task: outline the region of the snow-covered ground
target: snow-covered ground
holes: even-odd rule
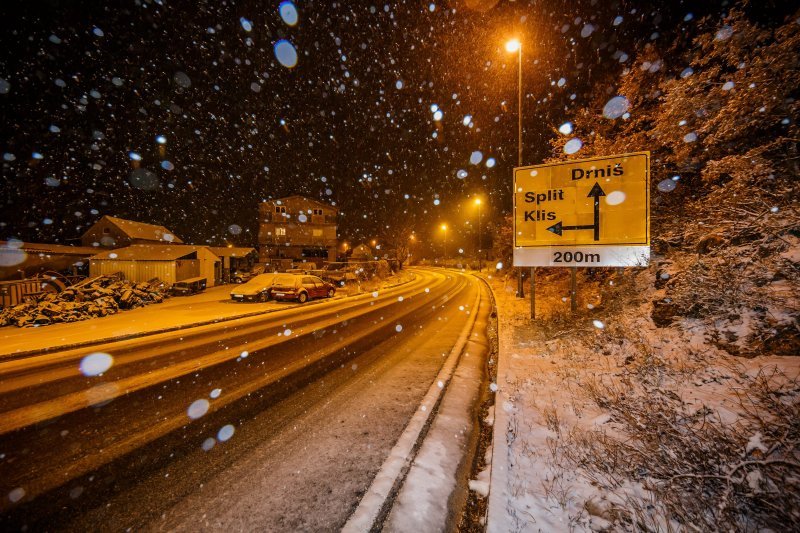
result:
[[[110,316],[94,318],[79,322],[55,324],[41,327],[29,328],[6,327],[0,328],[0,356],[16,353],[102,340],[112,340],[117,338],[227,319],[248,314],[282,310],[297,305],[295,302],[270,302],[266,303],[244,302],[234,302],[229,297],[234,284],[212,287],[197,295],[170,298],[161,303],[121,312]],[[406,270],[385,280],[349,286],[338,290],[335,299],[366,291],[390,286],[409,281],[414,276]]]
[[[154,304],[104,317],[94,318],[80,322],[55,324],[42,327],[30,328],[0,327],[0,356],[23,351],[46,349],[52,347],[103,339],[110,339],[242,315],[249,313],[284,308],[294,303],[251,303],[233,302],[230,298],[231,285],[224,285],[210,288],[197,295],[170,298],[159,304]]]
[[[746,529],[760,509],[790,523],[797,518],[797,429],[800,363],[796,357],[737,358],[720,351],[707,341],[702,324],[686,320],[674,328],[656,329],[647,311],[647,301],[614,314],[589,306],[570,319],[567,287],[537,287],[545,316],[533,323],[529,319],[530,301],[514,297],[515,283],[490,279],[498,303],[499,353],[488,523],[489,532],[591,530],[704,530],[730,522]],[[472,489],[482,493],[486,471],[470,484]],[[770,500],[783,509],[769,511]]]

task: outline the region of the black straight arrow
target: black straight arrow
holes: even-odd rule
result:
[[[547,228],[547,230],[561,237],[564,231],[571,230],[581,230],[594,229],[594,240],[599,241],[600,215],[600,197],[606,195],[600,186],[598,182],[596,182],[586,197],[594,197],[594,224],[590,225],[586,225],[566,226],[560,221],[553,225]]]
[[[594,231],[594,241],[599,241],[600,218],[600,197],[606,195],[605,193],[599,185],[599,182],[595,182],[587,197],[594,197],[594,223],[593,227]]]

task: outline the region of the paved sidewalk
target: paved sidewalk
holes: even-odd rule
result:
[[[488,318],[492,306],[488,289],[481,283],[482,299],[476,322],[435,418],[412,464],[384,527],[385,531],[426,532],[455,530],[461,517],[461,511],[468,495],[468,478],[472,465],[470,460],[480,432],[477,412],[486,375],[486,359],[490,350],[489,343],[486,333]]]

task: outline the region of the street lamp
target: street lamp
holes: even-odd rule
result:
[[[441,228],[444,232],[444,260],[445,268],[447,268],[447,224],[443,224],[442,223]]]
[[[505,48],[510,53],[517,52],[518,56],[518,142],[518,167],[522,167],[522,44],[517,38],[507,41]],[[522,278],[522,272],[520,269],[520,274],[518,278],[518,297],[524,298],[524,286]],[[531,272],[533,275],[533,268]],[[533,280],[532,285],[533,288]]]
[[[517,39],[512,39],[506,43],[505,47],[508,52],[512,53],[517,52],[518,56],[518,129],[518,166],[522,166],[522,59],[522,43]]]
[[[479,272],[483,271],[482,270],[482,234],[481,211],[481,203],[482,203],[480,198],[476,198],[475,203],[478,209],[479,223],[478,221],[479,235],[478,254],[479,262]]]

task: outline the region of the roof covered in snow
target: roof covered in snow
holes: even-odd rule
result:
[[[245,257],[250,254],[255,252],[255,248],[239,247],[208,247],[213,253],[219,257]]]
[[[296,201],[298,200],[310,204],[314,204],[324,208],[332,210],[338,213],[339,209],[338,208],[330,204],[319,201],[305,196],[299,195],[292,195],[287,197],[279,198],[265,202],[266,203],[277,204],[277,205],[289,203],[291,201]]]
[[[29,253],[38,253],[54,255],[65,255],[88,256],[94,255],[97,251],[96,248],[90,247],[74,246],[44,243],[35,243],[16,241],[0,241],[0,253],[4,250],[22,250]]]
[[[128,236],[133,239],[140,239],[165,242],[171,242],[179,244],[184,242],[170,230],[163,226],[124,219],[106,215],[99,220],[106,219]]]
[[[118,260],[159,261],[169,261],[181,259],[197,251],[204,250],[209,253],[213,253],[209,248],[204,246],[184,245],[164,245],[160,244],[148,245],[138,244],[123,248],[105,251],[91,257],[91,260]]]

